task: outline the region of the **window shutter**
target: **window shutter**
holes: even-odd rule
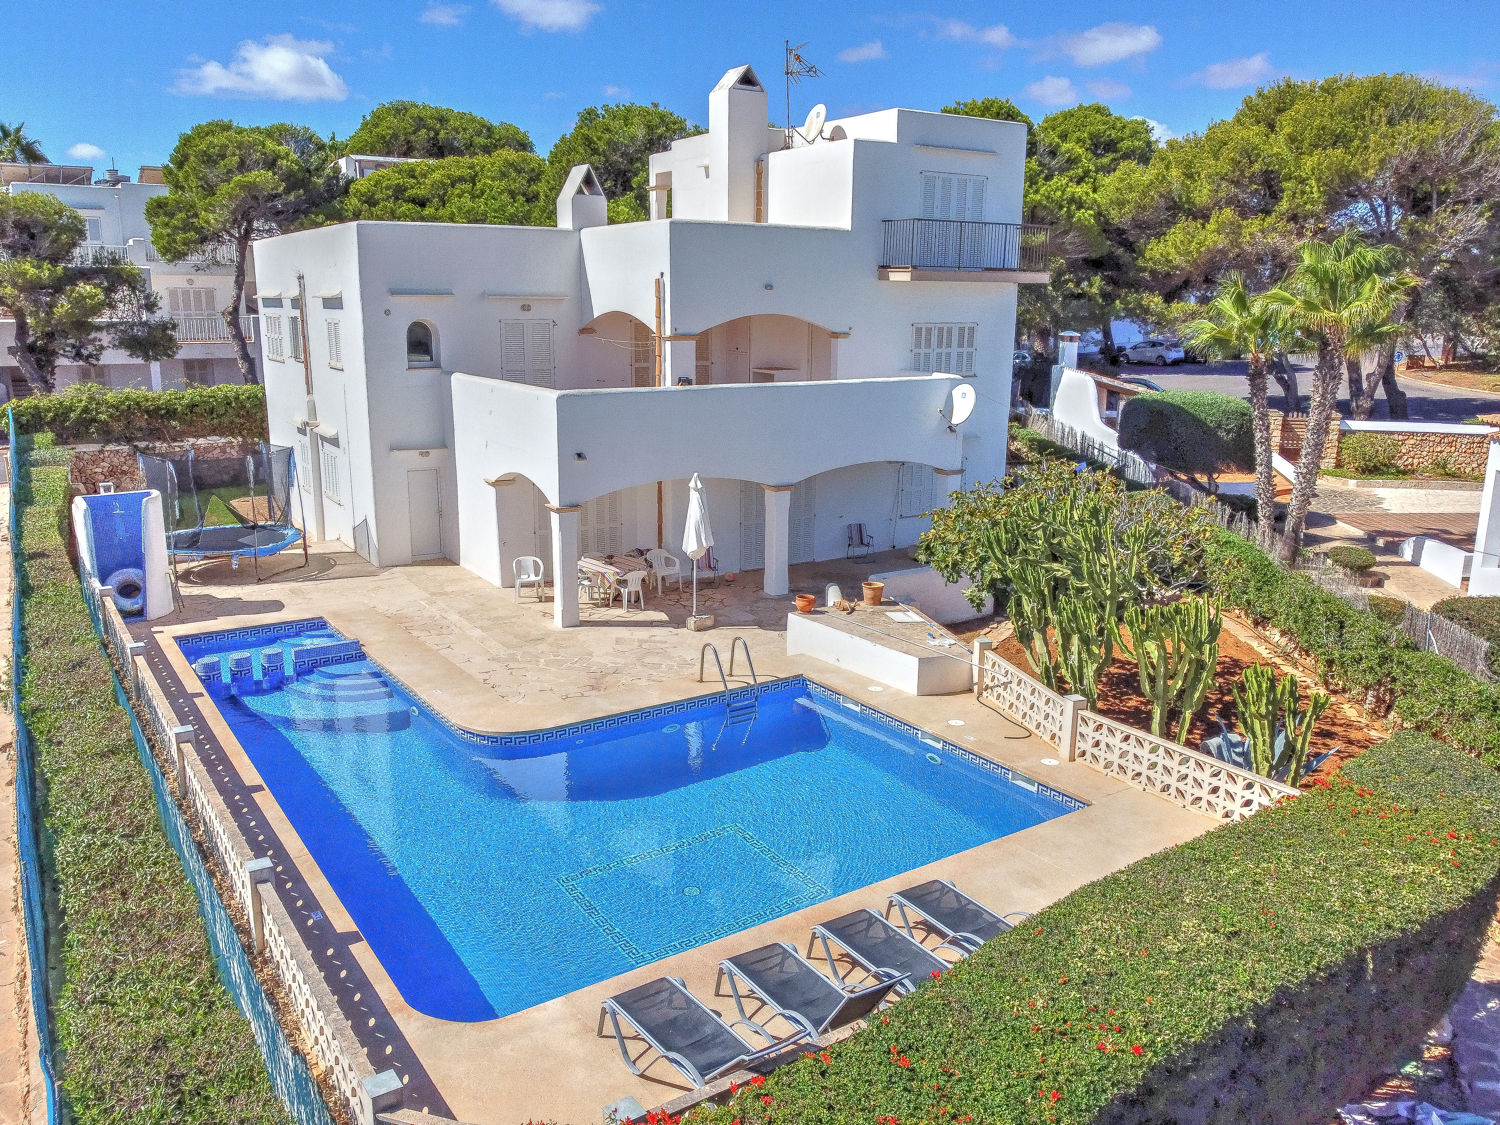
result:
[[[650,387],[656,384],[654,369],[654,357],[651,331],[641,322],[634,322],[632,328],[631,359],[633,385],[637,387]]]
[[[921,218],[933,218],[937,217],[936,211],[937,187],[939,176],[934,173],[923,173],[921,187]]]
[[[526,321],[526,382],[532,385],[550,387],[554,385],[554,373],[552,343],[552,321],[539,319]]]
[[[330,367],[342,369],[343,365],[341,346],[341,321],[334,319],[325,320],[328,348],[328,362]]]
[[[739,565],[741,569],[756,569],[764,566],[764,542],[765,524],[764,489],[757,483],[743,480],[740,499],[740,560]]]
[[[520,320],[503,320],[502,325],[501,352],[502,366],[502,377],[507,380],[519,382],[526,382],[526,351],[525,322]]]
[[[796,563],[814,561],[814,542],[816,493],[815,480],[810,478],[795,485],[792,492],[789,515],[789,563]]]
[[[964,217],[972,221],[983,221],[986,180],[983,176],[968,177],[968,211]]]
[[[695,341],[695,383],[699,385],[707,385],[712,383],[712,343],[711,338],[706,332],[698,336]]]

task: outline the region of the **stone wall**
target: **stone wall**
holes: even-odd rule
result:
[[[258,448],[258,443],[232,438],[205,438],[175,442],[165,442],[136,445],[82,446],[76,448],[71,470],[71,482],[85,494],[97,493],[100,482],[112,482],[117,492],[144,488],[144,482],[139,470],[137,453],[184,457],[190,448],[194,452],[195,477],[202,488],[244,480],[244,457]]]
[[[1419,431],[1386,431],[1381,436],[1395,439],[1398,450],[1396,462],[1404,471],[1419,473],[1437,468],[1446,473],[1483,476],[1493,435],[1488,433],[1462,433]],[[1353,432],[1345,431],[1340,436],[1340,444],[1353,436]]]

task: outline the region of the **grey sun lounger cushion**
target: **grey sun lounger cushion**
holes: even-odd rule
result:
[[[877,983],[851,991],[836,984],[809,962],[791,944],[773,943],[721,961],[720,976],[728,978],[735,1003],[741,1017],[748,1020],[740,989],[743,984],[777,1013],[814,1036],[851,1023],[873,1012],[906,978],[904,973],[884,969],[877,971]]]
[[[946,971],[951,965],[873,910],[864,908],[812,927],[812,941],[820,941],[831,972],[842,982],[844,978],[838,969],[832,945],[840,946],[855,963],[869,972],[876,973],[882,970],[901,974],[906,978],[896,983],[898,991],[905,994],[935,973]],[[936,948],[950,947],[962,957],[969,951],[957,943],[944,942]]]
[[[955,941],[972,948],[1011,929],[1014,923],[1008,919],[1020,920],[1031,916],[1023,912],[1015,912],[1001,916],[960,891],[948,880],[932,880],[892,894],[888,905],[897,908],[906,933],[914,937],[909,911],[921,917],[932,932],[947,940]]]
[[[771,1057],[808,1037],[804,1030],[779,1040],[749,1019],[736,1020],[757,1032],[769,1045],[757,1049],[688,990],[680,978],[659,978],[603,1001],[597,1034],[602,1035],[605,1016],[609,1017],[623,1060],[633,1074],[644,1072],[631,1058],[620,1022],[625,1019],[645,1042],[698,1088],[728,1073]]]

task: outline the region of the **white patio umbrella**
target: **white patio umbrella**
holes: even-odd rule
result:
[[[690,481],[683,549],[692,561],[693,573],[693,601],[692,616],[697,617],[697,593],[698,561],[715,544],[709,518],[705,488],[699,474],[694,473]]]

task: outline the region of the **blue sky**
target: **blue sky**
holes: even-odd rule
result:
[[[1254,86],[1282,75],[1305,77],[1406,69],[1465,86],[1494,101],[1500,94],[1500,7],[1498,0],[1282,0],[1110,3],[824,2],[797,0],[733,4],[712,0],[373,0],[288,5],[148,0],[79,3],[13,0],[5,21],[8,39],[27,44],[25,75],[13,74],[0,97],[0,121],[23,121],[53,160],[133,167],[166,160],[178,134],[201,120],[226,116],[249,124],[291,119],[344,137],[373,105],[399,97],[450,105],[523,126],[543,154],[582,107],[614,101],[657,101],[695,121],[706,116],[706,93],[726,69],[749,61],[772,90],[773,117],[785,113],[780,83],[782,42],[790,37],[827,75],[792,89],[792,113],[799,121],[815,101],[827,102],[832,117],[892,106],[936,109],[958,98],[1008,96],[1035,117],[1079,101],[1103,101],[1122,114],[1146,117],[1171,134],[1186,134],[1230,113]]]

